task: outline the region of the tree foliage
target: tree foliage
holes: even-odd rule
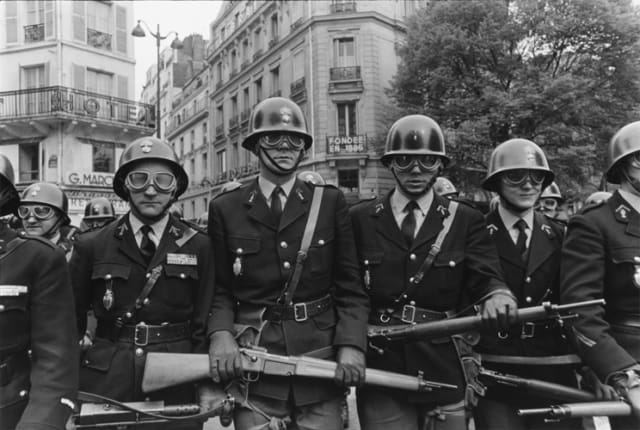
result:
[[[400,50],[401,63],[388,93],[401,113],[422,113],[432,117],[441,124],[447,136],[447,148],[455,162],[451,174],[459,185],[467,189],[479,177],[468,172],[486,169],[491,150],[498,144],[512,137],[529,138],[544,148],[563,189],[577,191],[604,167],[606,146],[613,133],[626,123],[637,119],[640,101],[640,17],[630,0],[484,0],[480,1],[433,1],[408,20],[407,40]]]

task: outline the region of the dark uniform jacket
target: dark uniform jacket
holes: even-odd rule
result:
[[[18,429],[64,429],[66,419],[71,412],[77,391],[78,379],[78,349],[73,304],[73,297],[66,263],[63,253],[48,241],[42,239],[21,237],[4,225],[0,223],[0,428],[4,430]]]
[[[111,397],[121,401],[138,401],[144,398],[140,388],[145,353],[150,351],[171,352],[207,352],[205,329],[213,292],[213,261],[210,243],[206,235],[197,232],[171,216],[156,251],[148,267],[137,245],[127,215],[99,230],[83,234],[76,243],[70,265],[72,282],[76,298],[79,333],[85,332],[87,310],[92,309],[97,320],[96,338],[93,345],[83,356],[80,374],[80,389]],[[194,391],[183,386],[184,390],[172,388],[151,396],[171,403],[189,401]],[[162,266],[159,277],[148,297],[136,312],[134,305],[153,267]],[[171,324],[158,336],[139,328],[134,344],[131,327],[143,322],[148,325]],[[109,309],[107,288],[112,291],[112,303]],[[119,329],[116,323],[118,318],[123,318],[124,328]]]
[[[581,318],[569,320],[579,353],[583,361],[594,370],[603,381],[614,372],[639,363],[640,356],[640,214],[616,191],[607,201],[587,208],[571,218],[562,252],[561,283],[561,302],[566,303],[603,298],[607,301],[605,306],[584,307],[577,310]]]
[[[391,193],[383,197],[352,206],[351,212],[359,259],[363,275],[367,279],[371,305],[370,323],[383,324],[379,317],[381,310],[397,308],[394,301],[407,288],[410,278],[414,276],[442,228],[444,218],[449,215],[449,200],[436,195],[423,223],[409,249],[396,222],[389,201]],[[426,273],[422,282],[407,300],[415,302],[415,306],[435,311],[452,313],[460,310],[471,301],[476,300],[494,291],[506,289],[499,271],[499,264],[495,248],[488,235],[482,213],[460,202],[453,224],[430,270]],[[454,343],[448,338],[425,341],[392,344],[386,348],[383,354],[370,349],[367,359],[367,366],[416,376],[422,370],[426,379],[458,385],[458,390],[439,390],[433,393],[409,395],[409,399],[421,402],[435,402],[441,405],[457,402],[463,398],[465,382]],[[388,324],[400,324],[393,317]]]
[[[242,322],[247,310],[274,305],[295,267],[296,255],[300,247],[312,200],[313,185],[296,179],[277,226],[256,179],[251,183],[219,196],[210,203],[208,231],[213,243],[216,257],[216,285],[210,332],[225,330],[234,332],[234,323]],[[352,230],[344,197],[340,190],[327,186],[324,191],[317,223],[298,287],[293,298],[293,303],[306,302],[331,295],[334,304],[328,310],[303,321],[284,320],[267,324],[262,332],[260,345],[266,347],[271,354],[300,355],[331,346],[354,346],[364,351],[366,347],[366,322],[368,311],[368,301],[359,278]],[[291,386],[295,403],[301,405],[326,400],[340,393],[340,389],[331,381],[310,383],[309,379],[293,378]],[[249,387],[251,393],[282,400],[287,399],[290,391],[290,384],[277,377],[263,377]],[[319,358],[333,358],[331,353]]]

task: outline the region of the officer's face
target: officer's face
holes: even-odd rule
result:
[[[132,210],[139,219],[144,222],[154,222],[161,218],[168,209],[173,199],[177,185],[175,176],[169,166],[161,161],[151,160],[145,160],[136,164],[129,173],[125,181],[125,186],[129,193],[129,199]]]
[[[542,188],[542,184],[544,180],[544,173],[539,171],[518,169],[516,170],[507,171],[501,175],[500,186],[501,190],[500,194],[502,198],[515,207],[523,211],[534,207],[541,193]]]
[[[390,167],[394,174],[401,191],[410,196],[415,197],[423,195],[428,191],[441,171],[442,163],[440,157],[428,155],[421,156],[405,155],[399,155],[393,157],[390,162]]]
[[[304,149],[304,141],[301,137],[287,133],[271,133],[260,137],[258,143],[260,150],[264,152],[265,156],[259,158],[270,171],[277,173],[281,171],[289,171],[296,168],[300,159],[301,153]]]
[[[623,167],[625,170],[627,179],[623,176],[621,185],[623,189],[640,196],[640,150],[626,157],[624,161]],[[628,181],[630,186],[626,185]]]
[[[57,224],[61,216],[54,208],[46,205],[34,204],[24,204],[20,206],[18,213],[21,219],[23,227],[26,233],[31,236],[44,237],[51,237],[58,231],[59,227]]]
[[[546,213],[548,217],[553,217],[557,214],[558,206],[558,202],[556,199],[552,198],[545,198],[540,200],[540,208],[542,212]]]

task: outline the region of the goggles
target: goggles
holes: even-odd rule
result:
[[[264,134],[259,137],[259,143],[263,148],[268,149],[273,149],[280,148],[285,141],[291,149],[298,150],[303,149],[305,145],[304,139],[302,137],[286,133],[267,133],[269,134]]]
[[[629,155],[630,161],[630,163],[632,167],[640,169],[640,151],[637,151]]]
[[[502,180],[506,185],[515,186],[519,186],[525,183],[528,177],[532,185],[540,185],[545,180],[546,172],[538,170],[519,169],[505,171],[502,175]]]
[[[141,191],[146,189],[152,184],[156,190],[163,192],[170,192],[174,190],[176,186],[176,177],[172,173],[164,172],[153,173],[146,171],[133,171],[127,174],[125,182],[130,189],[134,191]]]
[[[415,165],[417,164],[420,170],[424,172],[435,170],[441,163],[440,157],[435,155],[396,155],[391,158],[390,164],[396,171],[406,172],[412,170]]]
[[[55,213],[55,211],[53,207],[45,205],[22,205],[18,207],[18,215],[22,220],[26,220],[32,216],[39,220],[46,220],[52,218]]]
[[[557,200],[556,200],[552,198],[543,198],[545,199],[541,199],[540,203],[541,207],[542,208],[546,210],[555,210],[559,207]]]

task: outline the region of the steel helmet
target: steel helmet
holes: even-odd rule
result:
[[[272,97],[264,100],[254,107],[249,122],[249,133],[244,139],[242,143],[242,147],[248,150],[253,151],[259,137],[263,134],[271,132],[286,132],[297,135],[303,138],[305,143],[305,149],[309,149],[313,142],[313,137],[309,134],[305,117],[301,109],[296,103],[289,99],[280,97]]]
[[[86,204],[85,209],[84,220],[97,219],[103,219],[108,218],[115,219],[116,217],[115,211],[113,206],[111,202],[108,198],[104,197],[97,197],[92,199]]]
[[[392,156],[397,155],[437,155],[441,158],[445,167],[449,163],[450,159],[445,153],[444,135],[439,125],[432,119],[423,115],[410,115],[399,119],[390,128],[386,138],[385,149],[384,155],[381,158],[382,163],[387,167]]]
[[[70,224],[70,219],[67,213],[68,209],[68,199],[66,195],[60,187],[52,183],[40,182],[29,185],[24,191],[22,195],[21,204],[43,204],[55,208],[62,216],[62,226]]]
[[[20,203],[20,197],[14,185],[14,170],[8,158],[4,155],[0,153],[0,217],[15,212]]]
[[[553,198],[558,200],[563,201],[564,199],[557,184],[553,182],[543,190],[540,196],[540,199]]]
[[[157,160],[167,162],[171,167],[177,181],[176,198],[180,196],[187,189],[188,183],[188,176],[179,162],[179,158],[168,143],[155,137],[147,136],[135,140],[129,143],[125,148],[120,158],[119,165],[114,177],[113,186],[115,193],[124,200],[128,202],[128,195],[125,185],[125,178],[139,160]]]
[[[317,185],[324,185],[325,183],[324,179],[323,178],[318,172],[314,171],[301,171],[297,176],[297,178],[305,182],[308,182]]]
[[[589,205],[599,203],[603,201],[607,201],[611,196],[612,194],[611,192],[603,191],[597,191],[588,196],[586,200],[585,201],[585,205]]]
[[[176,217],[179,219],[183,219],[183,209],[174,203],[169,208],[169,213],[175,217]]]
[[[622,159],[631,154],[640,150],[640,120],[626,125],[619,130],[613,137],[610,142],[608,149],[608,158],[607,163],[606,178],[609,183],[616,184],[620,184],[621,180],[618,166]]]
[[[197,220],[197,225],[203,228],[206,228],[208,224],[208,211],[205,211]]]
[[[437,177],[436,181],[434,185],[434,189],[437,194],[441,196],[455,195],[459,194],[456,188],[450,180],[444,177]]]
[[[483,188],[492,191],[497,192],[496,180],[500,173],[509,170],[521,169],[534,170],[540,170],[545,172],[545,178],[542,184],[543,188],[547,187],[554,180],[554,175],[550,168],[546,157],[543,150],[536,144],[530,140],[518,138],[514,138],[506,141],[497,146],[493,151],[490,158],[488,172],[482,184]]]

